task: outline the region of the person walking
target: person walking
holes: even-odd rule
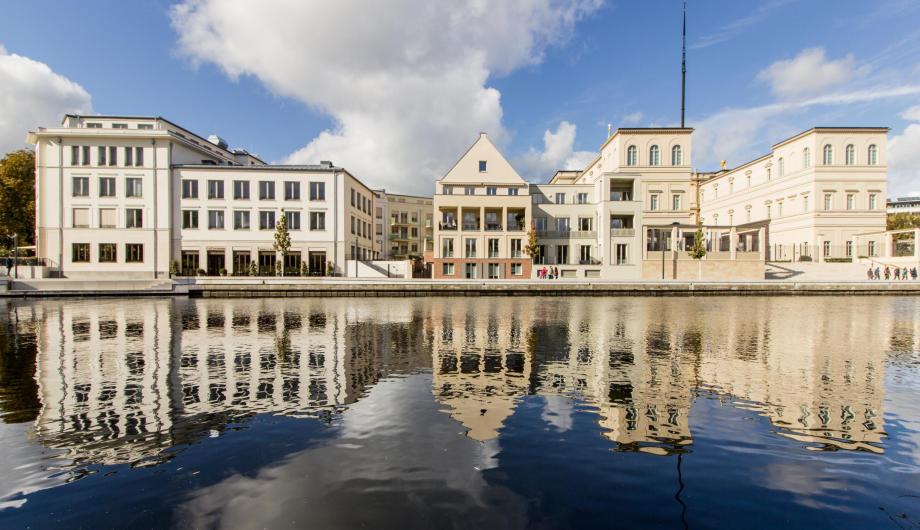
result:
[[[870,281],[874,279],[874,274],[872,266],[871,267],[871,263],[867,272],[868,278]]]
[[[904,268],[903,266],[901,278],[902,280],[903,281],[908,279],[908,270],[906,266]]]
[[[891,272],[889,266],[886,265],[885,269],[884,270],[884,278],[886,281],[891,279]]]
[[[897,266],[894,270],[894,274],[893,279],[895,280],[899,280],[900,278],[901,269],[898,267]]]
[[[875,280],[879,280],[880,278],[880,269],[877,265],[874,272]]]

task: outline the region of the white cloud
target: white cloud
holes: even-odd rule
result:
[[[546,129],[543,139],[544,143],[543,150],[539,151],[531,147],[529,151],[515,160],[515,167],[525,178],[537,182],[546,182],[556,170],[569,169],[584,169],[597,154],[591,151],[574,151],[574,144],[576,136],[576,126],[566,121],[561,121],[555,132]]]
[[[857,77],[864,76],[869,70],[865,67],[858,67],[852,54],[838,60],[828,60],[824,48],[811,48],[801,51],[795,58],[776,61],[758,74],[757,79],[769,83],[774,95],[784,98],[797,97],[813,95],[834,87],[842,85]]]
[[[634,125],[640,123],[644,117],[643,112],[636,112],[632,113],[625,116],[620,120],[623,125]]]
[[[734,20],[723,26],[716,32],[702,36],[697,41],[690,44],[689,48],[694,49],[700,49],[715,45],[732,39],[742,34],[751,27],[762,22],[770,16],[773,11],[786,5],[795,0],[775,0],[761,3],[749,14]],[[693,10],[688,14],[692,24]]]
[[[892,136],[888,142],[889,196],[920,195],[920,105],[908,109],[901,114],[904,119],[914,122],[908,125],[901,134]]]
[[[39,126],[53,126],[59,124],[64,113],[87,113],[91,111],[91,97],[81,86],[52,71],[48,65],[16,54],[8,53],[4,47],[0,45],[0,156],[12,150],[28,147],[25,140],[27,132]]]
[[[275,93],[297,99],[332,118],[335,124],[285,159],[289,163],[307,163],[327,159],[346,167],[369,184],[406,192],[430,193],[433,179],[440,177],[482,130],[500,142],[505,135],[499,91],[486,85],[491,76],[507,74],[521,67],[539,63],[546,48],[565,40],[578,20],[598,9],[602,0],[509,0],[495,3],[478,0],[435,2],[420,0],[308,2],[262,1],[257,5],[245,0],[186,0],[172,9],[172,22],[179,35],[179,48],[196,62],[213,62],[232,78],[252,74]]]

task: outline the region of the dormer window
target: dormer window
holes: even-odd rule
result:
[[[126,123],[113,123],[112,126],[113,129],[127,129],[128,127]]]
[[[86,128],[93,128],[95,129],[102,128],[102,124],[97,122],[86,123]]]
[[[479,162],[479,172],[482,173],[487,171],[487,161],[481,160]]]

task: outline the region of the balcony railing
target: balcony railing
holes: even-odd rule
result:
[[[547,231],[537,232],[538,237],[548,239],[587,239],[596,238],[597,234],[597,231],[577,230],[557,230],[553,231]]]
[[[632,201],[632,191],[610,191],[610,201]]]
[[[439,223],[439,229],[443,231],[456,231],[458,227],[456,223]]]
[[[480,226],[478,223],[463,223],[462,228],[464,230],[471,231],[475,231],[479,230]]]
[[[524,227],[522,224],[514,223],[508,223],[507,227],[507,231],[524,231]]]
[[[631,237],[635,236],[635,228],[611,228],[611,237]]]
[[[500,224],[486,224],[485,230],[488,231],[501,231],[502,229],[502,225]]]
[[[597,265],[601,264],[601,261],[596,258],[592,257],[590,258],[584,259],[580,259],[578,263],[580,265]]]

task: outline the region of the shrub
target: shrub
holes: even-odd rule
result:
[[[219,275],[221,276],[225,276],[227,275],[227,271],[225,268],[221,268],[219,271]]]
[[[249,268],[248,272],[249,276],[257,276],[258,274],[258,268],[255,262],[254,261],[250,261]]]
[[[800,256],[798,260],[800,262],[811,262],[812,260],[812,258],[811,257],[807,255],[802,255],[804,256]]]
[[[204,276],[208,274],[207,273],[205,269],[200,268],[196,270],[196,275],[200,276]]]

